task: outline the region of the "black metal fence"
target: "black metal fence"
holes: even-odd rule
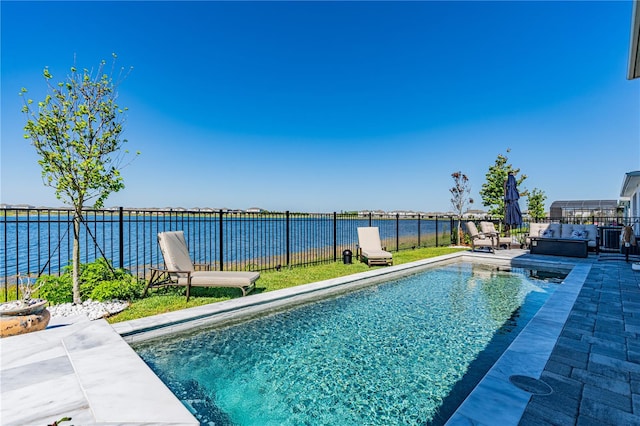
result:
[[[344,250],[357,251],[357,228],[363,226],[378,226],[383,246],[390,251],[421,247],[447,246],[455,242],[457,221],[449,216],[367,214],[270,212],[266,213],[241,213],[225,211],[152,210],[120,209],[84,210],[80,236],[82,263],[88,263],[100,257],[108,259],[114,266],[126,268],[139,277],[145,278],[150,267],[162,265],[163,261],[157,242],[157,233],[170,230],[184,230],[193,262],[213,264],[217,270],[265,270],[291,266],[335,261],[340,259]],[[5,288],[16,283],[18,274],[34,277],[44,274],[58,275],[71,263],[73,240],[73,214],[71,210],[47,209],[1,209],[0,215],[0,276]],[[618,251],[621,225],[638,223],[640,218],[604,217],[591,216],[544,219],[540,222],[596,224],[599,228],[601,251]],[[508,231],[517,241],[529,233],[529,221],[526,217],[524,226]],[[499,219],[481,218],[492,221],[502,230]]]
[[[151,266],[160,266],[163,262],[157,242],[157,234],[162,231],[183,230],[193,262],[213,264],[217,270],[261,270],[341,260],[343,250],[349,249],[356,254],[357,228],[363,226],[378,226],[383,245],[390,251],[421,247],[450,245],[456,224],[453,218],[446,216],[365,215],[335,213],[240,213],[221,211],[136,210],[119,208],[115,209],[84,211],[80,234],[81,262],[88,263],[100,257],[108,259],[114,266],[126,268],[143,279]],[[4,281],[5,293],[9,285],[16,284],[17,274],[33,276],[60,274],[71,262],[73,242],[73,214],[72,210],[44,209],[2,209],[0,215],[0,279]]]

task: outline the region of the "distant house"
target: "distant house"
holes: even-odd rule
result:
[[[464,218],[483,218],[487,216],[487,212],[482,210],[474,209],[468,209],[463,215]],[[455,216],[455,212],[451,214]]]
[[[22,204],[11,205],[9,204],[2,204],[1,203],[0,208],[5,209],[35,209],[36,207],[32,205]]]
[[[368,217],[369,215],[374,216],[386,216],[390,214],[392,214],[381,210],[376,210],[372,211],[366,210],[361,210],[363,211],[358,211],[358,215],[362,217]]]
[[[260,213],[264,212],[264,209],[256,207],[251,207],[244,212],[249,213]]]
[[[411,217],[416,216],[416,213],[414,211],[410,211],[398,210],[397,211],[393,211],[389,212],[390,215],[402,217]]]

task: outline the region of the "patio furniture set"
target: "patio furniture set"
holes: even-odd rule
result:
[[[596,225],[565,224],[553,223],[531,223],[529,233],[524,242],[529,248],[531,254],[538,254],[587,258],[589,249],[594,250],[598,255],[599,251],[598,230]],[[511,248],[511,238],[499,236],[492,222],[480,222],[481,231],[479,232],[474,222],[467,222],[467,228],[472,240],[472,251],[479,247],[489,248],[492,253],[500,247]]]

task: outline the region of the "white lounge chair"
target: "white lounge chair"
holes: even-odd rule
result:
[[[149,287],[170,285],[179,286],[186,286],[186,293],[187,301],[189,300],[191,287],[225,287],[240,288],[244,297],[255,288],[255,282],[261,275],[257,272],[196,270],[195,266],[191,260],[186,243],[183,231],[171,231],[158,233],[158,241],[164,260],[167,269],[151,268],[151,277],[144,291],[145,296]]]
[[[483,233],[479,232],[474,222],[470,221],[465,224],[471,238],[472,246],[472,251],[476,251],[476,248],[483,247],[488,247],[493,254],[495,246],[494,239],[490,236],[484,235]]]
[[[378,227],[357,227],[359,244],[358,249],[360,258],[370,266],[373,265],[392,265],[393,261],[392,254],[384,250],[381,244]]]

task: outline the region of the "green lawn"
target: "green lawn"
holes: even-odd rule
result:
[[[128,309],[107,319],[111,323],[125,321],[162,313],[218,302],[242,296],[238,289],[220,288],[192,288],[189,303],[185,299],[185,289],[178,287],[153,290],[146,298],[134,301]],[[256,289],[251,294],[266,292],[348,275],[372,269],[365,264],[354,259],[354,263],[349,265],[339,262],[286,269],[279,271],[261,271],[261,278],[257,281]],[[413,250],[405,250],[393,253],[394,264],[401,264],[464,250],[464,248],[442,247],[435,248],[421,248]],[[371,268],[380,268],[385,266],[375,266]]]

